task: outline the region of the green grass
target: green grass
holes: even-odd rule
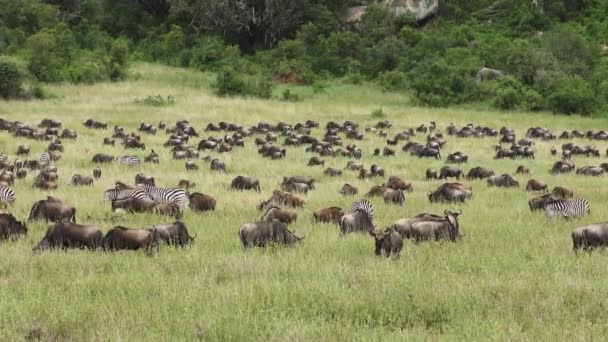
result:
[[[330,83],[324,93],[313,94],[310,88],[297,87],[295,91],[306,95],[301,102],[290,102],[214,97],[209,87],[214,75],[141,63],[134,68],[138,78],[124,83],[83,86],[64,85],[49,87],[55,98],[46,101],[0,102],[0,117],[34,123],[45,117],[57,118],[80,133],[77,141],[64,140],[66,151],[59,162],[60,186],[53,194],[78,208],[77,221],[98,224],[106,230],[117,224],[140,228],[170,220],[151,215],[112,215],[109,203],[102,202],[102,192],[118,180],[131,182],[138,171],[155,176],[159,185],[175,186],[182,177],[197,182],[197,190],[217,197],[217,211],[200,215],[187,211],[184,220],[192,234],[199,234],[196,243],[186,250],[167,248],[150,257],[141,252],[108,253],[85,251],[49,252],[34,256],[30,251],[47,230],[44,223],[30,224],[27,238],[0,244],[0,334],[3,340],[22,340],[34,329],[47,337],[63,340],[192,340],[198,337],[210,340],[401,340],[405,339],[494,340],[584,340],[604,337],[608,332],[606,253],[573,255],[569,233],[574,226],[607,220],[605,178],[548,175],[553,160],[548,149],[562,142],[536,142],[537,159],[528,161],[492,160],[495,139],[448,139],[443,155],[458,149],[470,155],[465,171],[480,164],[501,173],[513,173],[519,163],[528,165],[534,178],[571,188],[591,202],[592,215],[575,221],[548,221],[542,213],[530,214],[527,203],[531,195],[520,189],[488,189],[484,181],[473,181],[474,199],[465,205],[430,204],[424,195],[441,183],[424,181],[424,169],[442,167],[442,161],[415,159],[399,150],[396,157],[372,157],[373,148],[383,146],[385,140],[367,133],[362,143],[365,164],[379,163],[391,174],[413,181],[415,191],[407,196],[405,207],[386,205],[375,197],[376,221],[379,228],[422,212],[443,212],[445,208],[462,209],[461,228],[466,237],[459,243],[430,243],[414,245],[406,241],[400,261],[375,258],[372,238],[359,234],[341,238],[335,225],[312,225],[312,210],[333,205],[347,207],[355,198],[343,198],[337,194],[343,183],[351,182],[363,193],[383,179],[360,181],[351,171],[338,178],[323,177],[321,168],[305,167],[309,156],[303,148],[289,148],[286,160],[272,161],[258,157],[251,138],[246,140],[246,147],[218,157],[227,163],[228,175],[212,174],[202,160],[200,172],[186,173],[183,161],[171,161],[168,150],[160,146],[166,138],[165,133],[143,137],[148,150],[134,153],[144,157],[154,145],[162,163],[133,169],[102,165],[103,177],[93,188],[74,188],[66,184],[74,173],[90,175],[94,166],[89,162],[94,153],[125,154],[121,147],[109,148],[100,144],[111,132],[85,130],[81,123],[90,117],[134,131],[142,122],[189,120],[201,133],[206,124],[223,120],[252,125],[259,121],[278,122],[356,120],[362,128],[377,121],[370,114],[379,107],[395,125],[390,134],[434,119],[442,129],[451,122],[461,126],[467,123],[514,127],[520,138],[529,126],[545,126],[558,133],[565,129],[601,129],[608,126],[607,120],[534,113],[495,113],[482,108],[432,109],[415,107],[403,94],[381,92],[377,87]],[[237,233],[241,224],[260,219],[254,205],[270,195],[284,175],[315,176],[319,186],[306,196],[307,202],[291,229],[307,238],[296,248],[243,251]],[[11,210],[20,220],[26,218],[32,204],[47,193],[33,190],[31,176],[16,183],[17,203]],[[239,174],[259,177],[262,193],[226,191],[231,179]],[[37,155],[46,144],[0,135],[0,150],[14,156],[17,144],[28,143]],[[173,95],[177,104],[163,108],[134,104],[134,100],[151,94]],[[604,158],[574,158],[577,167],[602,163]],[[326,166],[344,168],[347,158],[327,158]],[[515,176],[523,186],[529,177]],[[606,143],[590,142],[605,151]]]

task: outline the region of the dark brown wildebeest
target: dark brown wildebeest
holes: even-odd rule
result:
[[[65,129],[62,131],[62,135],[61,133],[60,138],[65,139],[69,139],[73,140],[77,138],[78,136],[77,132],[73,130],[69,129]]]
[[[550,173],[554,175],[560,173],[568,173],[575,169],[575,165],[569,160],[560,160],[556,162],[555,162],[551,170],[550,169]]]
[[[19,145],[17,150],[16,155],[29,156],[30,152],[30,146],[26,145]]]
[[[345,183],[340,191],[340,194],[344,196],[352,196],[357,194],[358,193],[358,189],[354,186],[348,183]]]
[[[550,152],[552,156],[556,156],[557,152],[556,148],[554,147],[552,147],[550,151]]]
[[[487,183],[488,187],[519,187],[519,183],[511,176],[507,174],[502,174],[504,175],[492,176],[488,178],[487,179]]]
[[[606,172],[603,168],[595,166],[584,166],[586,167],[579,168],[576,172],[576,174],[590,176],[601,176]]]
[[[339,223],[339,219],[345,214],[342,209],[338,207],[330,207],[328,208],[324,208],[316,210],[313,214],[313,218],[315,223],[320,222],[328,222]]]
[[[530,172],[529,168],[523,165],[519,165],[516,170],[516,174],[529,174]]]
[[[395,150],[391,149],[387,147],[384,147],[383,152],[382,150],[382,155],[385,156],[395,156]]]
[[[76,186],[92,186],[94,182],[93,178],[92,178],[88,176],[83,176],[78,174],[74,174],[71,180],[71,185]]]
[[[463,184],[459,183],[444,183],[434,192],[428,194],[429,201],[432,203],[435,202],[463,202],[466,200],[471,198],[473,194],[471,186],[467,186]]]
[[[193,182],[185,179],[181,179],[179,182],[177,187],[186,190],[188,190],[193,188],[196,187],[196,183]]]
[[[334,177],[337,176],[341,176],[343,171],[335,168],[330,168],[332,167],[325,169],[323,173],[325,175]]]
[[[225,163],[216,158],[211,159],[210,168],[212,171],[216,171],[226,173],[226,167]]]
[[[315,189],[314,184],[316,182],[314,178],[310,177],[302,176],[293,176],[289,177],[283,177],[282,185],[286,185],[296,183],[304,183],[308,185],[310,190],[311,189]]]
[[[426,171],[426,180],[439,179],[437,170],[435,170],[428,168]]]
[[[107,137],[103,139],[103,145],[115,146],[115,139],[109,138]]]
[[[385,186],[381,186],[375,185],[377,186],[372,186],[372,188],[367,192],[365,196],[367,197],[382,196],[384,195],[384,193],[390,190],[393,190],[390,188]]]
[[[374,176],[384,177],[385,173],[384,169],[378,165],[374,164],[370,167],[370,171],[373,177]]]
[[[413,192],[413,187],[411,182],[407,182],[398,177],[394,176],[390,176],[388,180],[383,186],[388,187],[394,190],[401,190],[409,192]]]
[[[311,157],[307,165],[310,166],[324,166],[325,162],[322,158],[318,157]]]
[[[94,249],[100,246],[103,235],[98,227],[90,225],[80,225],[68,222],[58,222],[49,228],[43,238],[33,249],[34,254],[45,250],[58,248],[62,249],[73,248],[89,248]]]
[[[169,245],[184,247],[193,242],[196,237],[196,235],[192,237],[190,236],[186,227],[184,223],[180,221],[177,221],[169,224],[165,224],[155,225],[150,229],[154,235],[154,239],[158,242],[163,242]]]
[[[274,243],[288,246],[292,246],[303,238],[297,236],[287,229],[286,225],[278,220],[275,220],[271,222],[267,222],[247,223],[241,226],[239,230],[239,237],[244,247],[244,248],[259,247],[264,247],[269,243]]]
[[[153,212],[156,207],[156,203],[152,199],[148,198],[125,198],[123,199],[112,200],[111,205],[112,211],[119,209],[125,210],[126,212],[133,213]]]
[[[455,177],[458,181],[462,175],[463,178],[464,177],[464,173],[459,169],[454,167],[448,166],[444,166],[440,169],[440,173],[439,178],[442,179],[446,179],[450,177]]]
[[[34,182],[33,187],[42,190],[56,190],[57,188],[57,183],[54,181],[50,181],[39,179]]]
[[[30,222],[37,219],[43,219],[47,222],[58,222],[63,221],[75,223],[76,221],[76,209],[56,199],[49,196],[47,199],[36,202],[32,207],[27,221]]]
[[[216,200],[212,196],[202,193],[196,192],[189,195],[189,206],[192,211],[199,212],[215,210],[216,204]]]
[[[554,187],[554,188],[551,193],[554,196],[558,198],[564,199],[569,198],[573,198],[574,194],[574,191],[568,189],[563,187],[561,187],[557,186],[559,187]]]
[[[379,231],[373,230],[368,233],[374,238],[375,242],[375,255],[379,256],[383,255],[389,257],[392,255],[394,259],[399,259],[401,251],[403,247],[403,238],[396,230],[392,229],[387,229],[384,231]]]
[[[27,228],[25,224],[17,220],[12,214],[8,213],[0,213],[0,241],[3,240],[11,239],[13,240],[21,237],[27,234]]]
[[[98,153],[92,158],[92,162],[95,163],[109,163],[113,161],[114,159],[114,157],[110,155],[101,153]]]
[[[101,170],[99,167],[95,167],[93,170],[93,175],[94,179],[98,179],[101,178],[102,171]]]
[[[604,247],[608,246],[608,223],[597,223],[575,228],[572,232],[573,248],[575,252],[581,249],[587,250],[591,250],[600,247]]]
[[[466,177],[466,178],[470,180],[475,179],[483,179],[488,178],[495,175],[494,171],[491,170],[483,167],[473,167],[468,173]]]
[[[385,203],[390,203],[397,204],[402,206],[405,202],[405,196],[403,191],[401,190],[397,190],[389,189],[383,193],[383,198]]]
[[[281,208],[274,206],[269,208],[261,218],[261,222],[262,221],[270,222],[274,220],[277,220],[287,225],[297,220],[297,214],[294,210]]]
[[[106,250],[133,250],[144,249],[147,253],[151,253],[153,248],[156,247],[157,243],[155,235],[151,230],[143,229],[134,229],[121,226],[117,226],[108,231],[101,241],[101,246]]]
[[[348,161],[345,168],[352,171],[357,171],[362,170],[364,166],[363,163],[356,161]]]
[[[548,190],[548,185],[542,181],[534,179],[530,179],[527,183],[526,187],[526,191],[538,191],[547,192]]]
[[[398,232],[403,238],[407,239],[411,238],[412,233],[411,229],[413,224],[417,222],[428,221],[438,221],[445,220],[445,217],[433,214],[422,213],[412,218],[406,218],[400,219],[393,223],[390,227]]]
[[[16,178],[19,179],[23,179],[27,177],[27,170],[25,169],[19,169],[16,174]]]
[[[183,214],[180,208],[177,204],[173,203],[157,203],[154,208],[155,213],[160,215],[173,217],[176,219],[181,219]]]
[[[529,205],[530,211],[543,210],[546,204],[554,201],[559,199],[551,194],[546,194],[539,197],[537,197],[530,199],[528,203]]]
[[[85,127],[93,129],[107,129],[107,124],[91,119],[87,119],[83,124]]]
[[[459,227],[458,216],[463,212],[457,213],[450,211],[444,210],[445,219],[440,221],[425,221],[417,222],[412,224],[412,237],[415,242],[430,240],[448,240],[455,242],[458,238],[460,234],[459,231]]]
[[[155,186],[155,178],[151,176],[149,176],[143,173],[138,173],[135,177],[135,184],[146,184],[150,185]]]
[[[159,162],[159,158],[157,153],[152,149],[149,155],[145,157],[144,158],[144,162],[149,163],[153,163],[158,164]]]
[[[185,165],[186,170],[189,171],[197,171],[199,170],[199,166],[193,161],[192,160],[188,160]]]
[[[302,193],[306,194],[309,190],[310,189],[308,184],[304,183],[290,183],[286,185],[282,184],[282,190],[294,193]]]
[[[261,192],[259,181],[257,178],[242,176],[238,175],[240,176],[235,177],[231,183],[230,189],[235,190],[256,190],[257,192]]]

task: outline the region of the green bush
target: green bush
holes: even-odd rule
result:
[[[494,101],[494,106],[502,110],[512,110],[519,106],[521,99],[520,94],[517,90],[513,88],[508,87],[506,88],[502,88],[497,90]]]
[[[208,37],[201,38],[191,51],[190,66],[203,71],[210,70],[217,70],[225,66],[234,66],[236,61],[240,56],[240,52],[236,46],[226,46],[223,40],[215,36],[210,36]]]
[[[300,96],[298,94],[292,93],[290,89],[287,89],[283,91],[282,96],[284,101],[287,101],[296,102],[300,100]]]
[[[381,74],[379,78],[379,82],[384,91],[388,91],[405,89],[407,85],[406,78],[406,74],[400,71],[388,71]]]
[[[176,66],[180,65],[179,60],[180,53],[184,50],[185,46],[185,36],[183,31],[181,27],[176,25],[172,25],[170,30],[163,38],[163,53],[162,60],[168,64]]]
[[[309,65],[305,62],[298,60],[290,59],[288,60],[282,60],[276,68],[275,72],[275,76],[285,82],[294,83],[312,84],[316,80],[316,76]]]
[[[109,78],[113,81],[118,81],[126,79],[127,75],[128,63],[129,50],[127,41],[123,39],[117,39],[113,42],[110,53],[110,57],[108,65],[108,70]]]
[[[539,111],[545,108],[546,104],[544,98],[537,92],[529,88],[524,91],[523,96],[525,108],[530,111]]]
[[[39,80],[45,82],[58,82],[67,80],[67,74],[64,69],[64,66],[68,65],[68,61],[58,54],[57,43],[54,31],[45,29],[29,37],[28,41],[28,45],[31,51],[31,57],[29,61],[28,68],[33,75]]]
[[[257,82],[257,83],[253,89],[252,95],[259,98],[268,99],[272,97],[272,91],[274,87],[274,85],[271,78],[270,77],[266,77]]]
[[[6,57],[0,57],[0,97],[5,98],[3,99],[17,98],[21,96],[23,91],[23,76],[19,69],[17,63],[10,59]]]
[[[216,82],[212,85],[217,95],[222,96],[235,96],[239,95],[242,96],[248,94],[248,88],[246,82],[241,78],[237,74],[234,70],[227,68],[223,68],[217,75]]]
[[[171,105],[175,105],[175,99],[172,95],[168,95],[165,99],[163,96],[159,95],[152,95],[141,99],[136,99],[135,102],[139,104],[150,105],[150,106],[159,107]]]
[[[550,109],[555,113],[572,114],[580,114],[587,115],[594,111],[596,101],[595,96],[587,82],[581,76],[568,76],[560,79],[556,85],[555,92],[550,95],[547,100]]]
[[[374,119],[380,119],[385,117],[386,116],[382,108],[380,108],[373,111],[372,110],[371,117]]]

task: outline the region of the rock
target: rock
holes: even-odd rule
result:
[[[493,80],[498,78],[504,76],[504,72],[498,70],[485,67],[483,67],[477,72],[476,77],[476,82],[479,83],[486,81]]]
[[[419,24],[425,22],[437,13],[439,6],[439,0],[384,0],[382,3],[391,9],[395,15],[410,14],[414,16]],[[357,27],[360,23],[362,18],[366,11],[367,6],[354,6],[346,9],[342,14],[340,18],[343,23],[348,25],[352,25]]]

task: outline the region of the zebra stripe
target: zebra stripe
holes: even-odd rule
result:
[[[41,153],[39,160],[40,164],[44,166],[47,165],[51,164],[52,160],[52,156],[51,155],[49,151]]]
[[[120,164],[130,166],[140,165],[140,161],[139,157],[131,155],[126,155],[121,157],[120,156],[119,162]]]
[[[104,199],[109,201],[125,199],[129,198],[144,199],[149,197],[146,191],[142,189],[109,189],[104,192]]]
[[[559,215],[568,218],[578,216],[583,216],[586,214],[590,213],[590,206],[587,200],[582,198],[577,199],[563,199],[557,200],[550,202],[545,205],[545,209],[546,215],[550,218]]]
[[[15,192],[12,188],[8,187],[3,187],[1,188],[0,189],[0,203],[12,205],[15,202],[16,198]]]
[[[373,220],[374,212],[373,206],[371,202],[370,203],[367,199],[363,199],[353,203],[350,208],[349,213],[356,212],[354,211],[360,210],[364,211],[368,216],[371,220]]]
[[[6,154],[2,153],[0,153],[0,162],[7,162],[8,160],[8,156]]]
[[[160,203],[170,203],[178,205],[182,210],[186,207],[189,201],[186,191],[182,189],[176,188],[157,188],[149,184],[137,184],[138,188],[145,190],[148,196],[152,198],[155,202]]]

